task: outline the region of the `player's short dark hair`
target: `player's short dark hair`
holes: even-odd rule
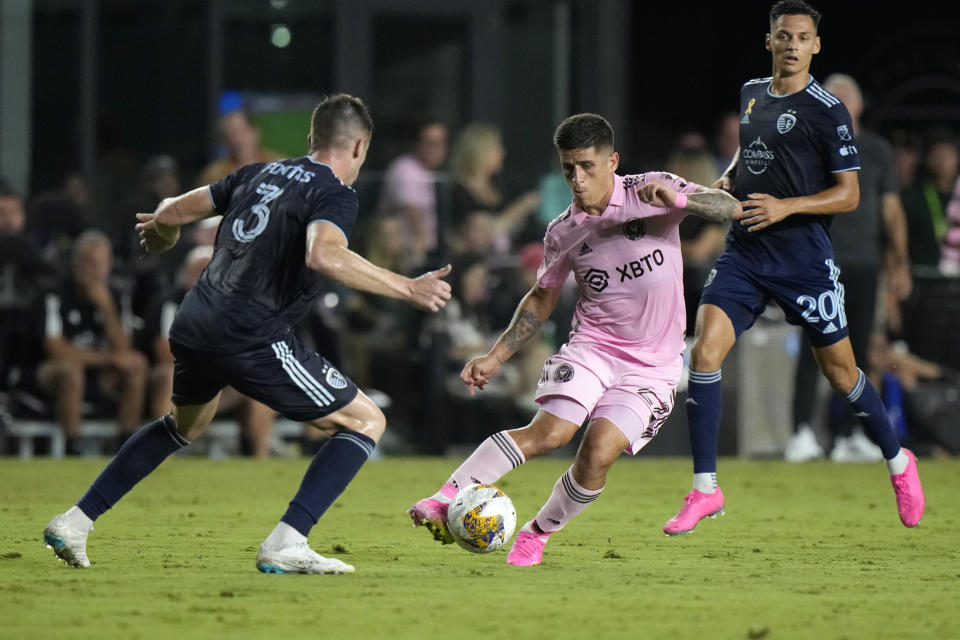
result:
[[[591,113],[582,113],[566,118],[556,129],[553,140],[558,151],[565,151],[592,148],[597,149],[614,147],[614,132],[612,127],[606,119],[599,115]]]
[[[816,28],[819,28],[819,24],[822,16],[821,12],[802,0],[780,0],[771,7],[769,15],[769,20],[771,25],[780,17],[784,15],[806,15],[811,18]]]
[[[310,151],[340,147],[351,144],[358,133],[372,134],[374,129],[373,121],[365,104],[357,97],[344,93],[338,93],[323,99],[314,109],[311,120],[311,131],[312,145]]]

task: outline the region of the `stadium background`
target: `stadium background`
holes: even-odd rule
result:
[[[148,158],[165,153],[177,160],[184,187],[191,187],[199,169],[222,152],[215,125],[223,110],[240,102],[252,110],[263,133],[263,145],[290,154],[301,153],[307,112],[322,94],[340,90],[356,93],[371,105],[377,126],[373,147],[358,187],[365,210],[374,208],[383,170],[403,149],[406,126],[416,114],[433,113],[448,122],[452,138],[467,123],[479,120],[495,123],[503,133],[508,156],[502,182],[507,193],[519,193],[555,169],[550,137],[556,122],[569,113],[590,110],[606,114],[617,130],[623,173],[662,168],[679,137],[696,131],[709,141],[722,114],[735,108],[740,82],[769,73],[769,56],[762,48],[769,2],[689,3],[681,14],[672,5],[614,0],[447,2],[440,0],[354,0],[309,2],[294,0],[181,0],[134,2],[111,0],[1,0],[0,5],[0,174],[28,198],[59,187],[64,175],[78,171],[91,189],[90,221],[95,226],[118,226],[116,207]],[[823,50],[812,67],[820,80],[833,71],[849,73],[861,82],[867,102],[864,124],[885,135],[905,132],[918,141],[932,127],[960,128],[960,9],[934,2],[914,2],[894,15],[866,2],[821,3]],[[745,437],[760,443],[771,420],[783,431],[789,403],[789,368],[795,347],[789,334],[776,327],[759,341],[783,344],[779,350],[739,348],[729,366],[745,373],[730,381],[722,452],[773,454],[782,441],[783,432],[748,450]],[[914,331],[913,349],[956,369],[960,363],[956,285],[937,279],[936,303]],[[449,405],[426,402],[400,432],[417,438],[420,452],[439,453],[456,440],[472,442],[480,432],[448,433]],[[435,349],[423,350],[427,364],[411,379],[443,395],[445,375]],[[682,453],[686,446],[681,409],[652,452]],[[773,399],[752,394],[751,372],[765,371]],[[394,396],[417,391],[388,390]]]

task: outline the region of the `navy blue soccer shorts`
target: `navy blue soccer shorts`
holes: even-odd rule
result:
[[[291,420],[303,422],[321,418],[342,408],[356,397],[358,389],[355,383],[336,369],[328,360],[304,347],[294,335],[288,334],[285,338],[274,343],[233,354],[220,354],[192,349],[171,341],[171,350],[175,359],[173,386],[173,403],[178,406],[200,405],[210,401],[226,386],[232,386],[241,393],[268,406]]]
[[[844,304],[844,285],[839,281],[840,269],[831,258],[811,264],[804,270],[790,276],[768,276],[756,274],[726,252],[717,261],[706,281],[699,304],[712,304],[722,309],[731,320],[737,337],[750,328],[769,302],[773,301],[782,309],[788,322],[802,327],[814,347],[824,347],[837,343],[848,336],[847,320]]]

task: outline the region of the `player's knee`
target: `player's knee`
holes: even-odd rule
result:
[[[697,340],[691,348],[690,361],[690,365],[693,370],[706,372],[715,370],[721,368],[725,353],[715,342],[702,338]]]
[[[382,411],[376,406],[372,406],[368,411],[365,411],[363,416],[358,418],[354,423],[350,425],[350,430],[358,432],[370,438],[377,443],[386,430],[386,418]]]

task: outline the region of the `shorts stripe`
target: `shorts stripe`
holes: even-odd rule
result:
[[[584,504],[588,504],[597,499],[599,493],[592,495],[588,495],[581,492],[574,486],[572,478],[570,476],[570,472],[569,470],[560,477],[564,488],[571,500]]]
[[[300,372],[304,379],[311,383],[316,390],[331,403],[335,400],[334,396],[319,382],[313,377],[293,355],[288,345],[281,342],[281,349],[285,354],[292,366]]]
[[[515,468],[522,464],[523,460],[517,454],[515,449],[516,445],[511,446],[511,443],[504,441],[510,437],[502,432],[497,432],[490,437],[501,450],[511,463],[513,468]]]
[[[302,367],[296,368],[292,365],[291,361],[295,362],[288,352],[285,353],[278,345],[283,345],[283,343],[273,343],[272,347],[284,370],[295,384],[319,407],[325,407],[331,404],[331,402],[319,394],[317,388],[309,383],[314,381],[308,374],[305,380],[301,373]]]
[[[362,449],[368,458],[373,452],[373,448],[369,443],[362,440],[353,434],[347,431],[341,431],[334,435],[331,439],[337,439],[346,440],[354,444]]]

